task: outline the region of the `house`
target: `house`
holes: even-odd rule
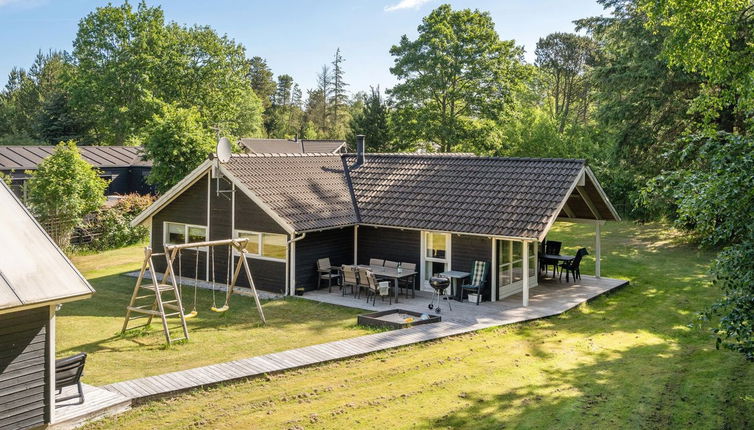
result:
[[[345,153],[347,150],[346,142],[341,140],[318,140],[300,139],[296,138],[293,140],[285,139],[241,138],[238,143],[246,153],[255,154],[286,153]]]
[[[37,428],[53,421],[55,406],[55,316],[57,306],[63,303],[90,297],[94,290],[44,231],[9,188],[3,183],[0,188],[0,241],[5,249],[0,260],[0,429]]]
[[[526,304],[529,289],[537,285],[537,250],[555,221],[562,220],[594,223],[597,236],[595,276],[600,277],[599,231],[602,223],[620,218],[584,160],[480,157],[466,154],[364,154],[363,140],[358,142],[356,154],[238,154],[224,164],[213,158],[203,163],[132,221],[151,227],[151,247],[161,250],[164,244],[233,237],[249,237],[250,264],[257,288],[293,295],[297,288],[316,289],[315,260],[329,256],[333,264],[367,263],[370,257],[417,263],[420,289],[429,289],[427,281],[433,274],[451,269],[468,271],[475,259],[493,262],[483,299],[494,301],[523,290]],[[212,257],[215,261],[215,279],[225,280],[227,255],[208,256],[200,249],[200,276],[209,278]]]
[[[143,160],[141,147],[121,146],[78,146],[79,150],[83,159],[101,171],[101,177],[110,181],[105,195],[137,193],[144,194],[153,193],[154,189],[145,180],[151,169],[151,162]],[[34,171],[42,161],[53,153],[55,146],[0,146],[0,172],[10,176],[12,180],[11,189],[24,200],[26,190],[25,185],[30,175],[25,171]]]

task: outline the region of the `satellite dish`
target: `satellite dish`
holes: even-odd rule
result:
[[[232,153],[232,149],[230,139],[223,137],[219,139],[216,150],[217,156],[220,162],[225,163],[229,161],[231,157]]]

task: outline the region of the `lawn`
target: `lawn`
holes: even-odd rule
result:
[[[662,224],[639,225],[623,222],[606,225],[603,238],[603,275],[630,279],[631,285],[559,316],[372,354],[364,357],[312,367],[190,393],[142,405],[125,414],[89,425],[89,429],[132,428],[272,428],[279,429],[386,428],[555,428],[570,429],[593,428],[629,429],[642,428],[754,428],[754,366],[735,353],[716,351],[707,331],[689,327],[695,315],[720,293],[708,283],[706,271],[713,254],[683,243],[682,237]],[[563,239],[568,246],[591,245],[584,240],[589,226],[563,223],[551,237]]]
[[[198,293],[198,317],[188,320],[191,341],[166,348],[159,320],[154,320],[150,332],[136,331],[124,336],[119,334],[125,313],[136,280],[121,273],[140,269],[143,252],[141,245],[102,253],[73,256],[73,262],[90,281],[97,292],[91,299],[65,304],[58,315],[57,330],[57,356],[65,356],[82,351],[89,354],[84,379],[86,383],[98,385],[253,356],[362,335],[369,332],[355,325],[357,310],[327,305],[295,298],[262,302],[268,325],[261,325],[253,300],[249,297],[235,296],[231,299],[231,309],[224,314],[211,313],[212,297],[210,292],[200,289]],[[192,302],[192,289],[183,291]],[[176,319],[171,326],[180,328]]]

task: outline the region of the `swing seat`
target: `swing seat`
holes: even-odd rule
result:
[[[184,315],[184,318],[187,319],[193,318],[197,316],[198,314],[199,313],[195,310],[193,310],[189,313]]]
[[[225,311],[229,310],[229,306],[227,305],[221,306],[223,307],[218,308],[215,306],[211,307],[211,311],[219,313],[227,312]]]

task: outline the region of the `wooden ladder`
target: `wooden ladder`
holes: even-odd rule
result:
[[[172,266],[170,257],[165,253],[153,253],[150,247],[145,247],[145,257],[129,303],[121,333],[125,333],[129,329],[149,326],[155,316],[160,317],[167,343],[171,344],[177,341],[188,340],[189,336],[182,304],[180,292]],[[183,337],[177,338],[172,337],[168,325],[167,318],[176,316],[180,318],[183,333]],[[161,281],[157,278],[153,259],[160,256],[164,256],[166,260],[166,269]],[[144,318],[148,319],[145,324],[129,328],[129,322],[135,320]],[[147,270],[149,271],[152,284],[143,284]],[[172,292],[173,298],[169,300],[163,300],[162,293]],[[145,299],[151,299],[151,302],[144,303]],[[132,312],[141,315],[132,317]],[[146,294],[141,292],[141,290],[147,290]],[[169,283],[165,283],[165,279],[169,279]]]

